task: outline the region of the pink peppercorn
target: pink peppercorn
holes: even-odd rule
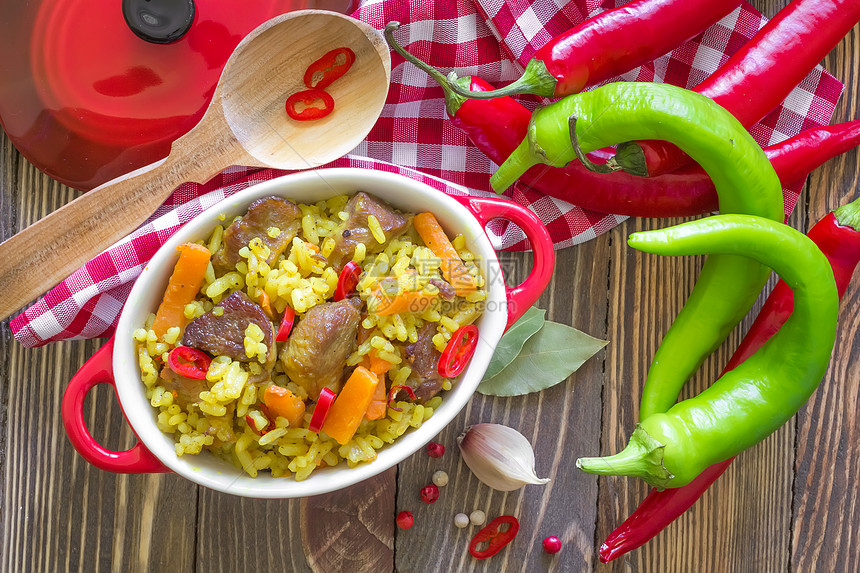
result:
[[[445,448],[442,444],[434,442],[430,442],[427,446],[427,451],[428,455],[432,458],[441,458],[444,454]]]
[[[430,484],[421,489],[420,497],[424,502],[429,504],[434,503],[438,499],[439,495],[439,491],[438,487],[434,484]]]
[[[414,523],[414,518],[412,513],[408,511],[402,511],[397,515],[396,520],[396,524],[402,529],[408,529],[412,527]]]
[[[562,544],[559,538],[555,536],[549,536],[543,540],[542,544],[545,551],[549,554],[554,554],[559,552],[562,548]]]

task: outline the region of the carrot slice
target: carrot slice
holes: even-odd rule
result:
[[[413,313],[420,313],[430,307],[433,301],[439,294],[432,294],[421,291],[411,291],[403,292],[392,297],[385,293],[382,288],[377,287],[373,292],[377,302],[375,308],[370,311],[379,316],[383,316],[404,313],[408,312]]]
[[[260,306],[270,319],[273,319],[275,314],[271,305],[271,301],[268,295],[265,290],[260,290],[259,299],[259,304]]]
[[[193,301],[202,285],[211,255],[207,247],[194,243],[186,243],[176,247],[180,254],[169,281],[152,326],[153,331],[161,339],[168,329],[177,326],[181,328],[185,326],[187,320],[184,314],[184,309],[186,305]]]
[[[428,212],[416,214],[413,221],[416,230],[424,243],[441,261],[440,270],[443,276],[455,289],[458,295],[466,294],[475,290],[476,286],[474,278],[468,272],[456,250],[433,214]]]
[[[369,370],[378,376],[379,382],[368,406],[365,416],[368,420],[375,420],[383,418],[385,416],[387,405],[387,393],[385,383],[385,374],[393,367],[392,363],[377,356],[377,352],[374,349],[369,355],[368,360]]]
[[[377,375],[359,365],[347,380],[331,408],[321,430],[342,445],[346,444],[353,436],[365,415],[366,411],[379,383]]]
[[[283,417],[289,421],[291,426],[296,425],[302,418],[305,412],[305,402],[293,394],[288,389],[272,384],[266,388],[263,398],[263,402],[274,415]]]
[[[377,374],[379,381],[366,411],[365,414],[366,419],[371,420],[376,420],[381,419],[385,416],[387,405],[387,393],[384,381],[384,374]]]
[[[369,354],[369,370],[376,374],[383,374],[389,371],[393,365],[392,363],[378,356],[378,352],[374,349]]]

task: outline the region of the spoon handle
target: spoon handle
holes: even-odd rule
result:
[[[88,261],[138,227],[157,209],[177,186],[186,181],[205,181],[217,171],[195,169],[201,163],[188,163],[186,154],[175,145],[169,157],[108,182],[84,194],[18,233],[0,245],[0,321],[5,318],[64,279]]]

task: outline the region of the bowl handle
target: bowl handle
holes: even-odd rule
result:
[[[529,275],[520,285],[513,287],[506,286],[508,305],[508,314],[506,330],[518,320],[537,300],[549,284],[555,266],[555,254],[552,240],[546,227],[536,214],[518,203],[508,200],[468,196],[457,196],[456,199],[470,210],[484,227],[491,219],[500,218],[508,220],[518,225],[524,232],[531,244],[534,256],[534,265]]]
[[[88,392],[97,385],[103,383],[110,384],[116,390],[112,366],[112,357],[114,341],[112,337],[108,342],[93,355],[74,376],[70,382],[63,397],[62,410],[62,418],[69,440],[81,456],[91,464],[101,469],[116,473],[157,473],[170,471],[139,441],[129,450],[117,452],[105,448],[96,442],[87,429],[83,412],[84,400]]]

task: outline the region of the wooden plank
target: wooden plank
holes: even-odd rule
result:
[[[795,571],[860,571],[856,556],[860,549],[860,501],[855,477],[860,464],[860,416],[857,407],[860,397],[856,366],[860,357],[859,337],[860,321],[860,277],[856,274],[842,301],[834,357],[823,382],[810,401],[797,417],[796,472],[794,491],[791,569]],[[829,162],[811,177],[809,188],[810,218],[817,220],[833,209],[858,197],[858,177],[860,173],[860,155],[856,150]],[[860,50],[860,26],[855,29],[825,61],[824,66],[847,85],[833,122],[857,119],[860,106],[860,76],[857,69]]]
[[[302,501],[245,500],[199,488],[175,476],[116,476],[90,467],[70,448],[59,420],[59,401],[68,378],[96,349],[100,342],[65,342],[27,351],[14,342],[4,322],[0,336],[0,571],[233,571],[242,570],[327,571],[695,571],[860,570],[856,562],[860,505],[853,475],[860,466],[857,369],[860,287],[852,286],[845,299],[835,359],[819,391],[794,422],[740,458],[695,507],[651,543],[609,567],[597,566],[595,551],[602,539],[643,499],[647,488],[633,480],[586,476],[572,467],[575,457],[620,449],[634,424],[641,385],[653,352],[695,280],[702,258],[668,259],[639,254],[626,247],[625,236],[634,230],[661,227],[675,221],[633,221],[586,245],[561,251],[553,284],[538,304],[549,309],[548,317],[610,340],[610,346],[565,383],[538,395],[506,399],[477,397],[437,439],[448,447],[446,455],[437,461],[420,452],[376,480],[339,493]],[[478,483],[457,453],[456,437],[470,422],[491,421],[515,426],[535,443],[538,473],[554,480],[546,486],[530,486],[505,495]],[[0,144],[0,239],[77,195],[43,176],[22,159],[3,135]],[[790,223],[802,230],[833,207],[856,196],[860,157],[853,152],[828,164],[814,175]],[[476,528],[454,529],[453,514],[481,508],[491,517],[507,512],[521,517],[522,529],[515,543],[496,558],[478,563],[465,550]],[[87,418],[97,439],[110,447],[127,447],[133,441],[110,390],[100,386],[87,401]],[[860,92],[856,64],[860,57],[857,27],[824,64],[847,87],[834,121],[856,119]],[[696,393],[715,377],[749,324],[748,319],[705,365],[686,392]],[[445,469],[452,480],[434,505],[424,505],[417,496],[435,469]],[[564,550],[554,558],[543,555],[539,540],[552,533],[563,538]],[[417,524],[410,531],[394,530],[394,514],[403,508],[414,512]],[[757,0],[754,5],[770,17],[788,0]],[[509,257],[519,265],[529,260],[527,254]]]
[[[0,444],[0,501],[1,513],[0,571],[151,571],[156,570],[193,571],[197,487],[175,476],[132,476],[107,473],[90,466],[70,447],[60,417],[60,405],[67,382],[104,341],[66,341],[35,349],[25,349],[12,339],[7,322],[3,322],[0,342],[0,402],[4,406],[0,426],[3,438]],[[0,168],[4,175],[0,187],[0,238],[5,238],[29,222],[71,200],[77,193],[47,178],[18,156],[3,134]],[[124,422],[112,391],[102,385],[92,392],[85,405],[86,419],[94,437],[108,448],[125,449],[133,443],[133,434]]]
[[[592,570],[596,480],[574,469],[573,462],[578,454],[596,450],[599,442],[600,396],[604,354],[603,350],[566,381],[541,393],[509,398],[493,398],[477,394],[458,417],[435,439],[447,448],[442,459],[429,458],[422,450],[399,465],[397,511],[408,510],[416,516],[413,529],[396,532],[396,571],[579,571]],[[548,309],[547,319],[571,325],[596,337],[606,337],[606,299],[607,237],[603,236],[575,249],[560,250],[553,282],[536,306]],[[469,424],[490,422],[508,425],[522,432],[534,445],[537,475],[553,479],[548,485],[530,485],[509,493],[495,491],[478,481],[461,459],[455,439]],[[453,524],[454,514],[482,509],[489,520],[504,514],[517,516],[521,526],[519,535],[505,551],[483,562],[472,558],[467,546],[479,527],[457,529]],[[450,481],[433,505],[424,504],[419,497],[420,488],[430,483],[433,472],[440,469],[448,473]],[[505,254],[508,284],[521,280],[530,264],[530,255]],[[564,543],[562,553],[550,558],[542,551],[541,539],[556,534]]]
[[[197,570],[210,572],[261,571],[278,570],[296,572],[360,571],[370,573],[391,571],[393,567],[394,497],[396,470],[392,469],[376,477],[341,491],[299,500],[265,500],[241,498],[201,488]]]

